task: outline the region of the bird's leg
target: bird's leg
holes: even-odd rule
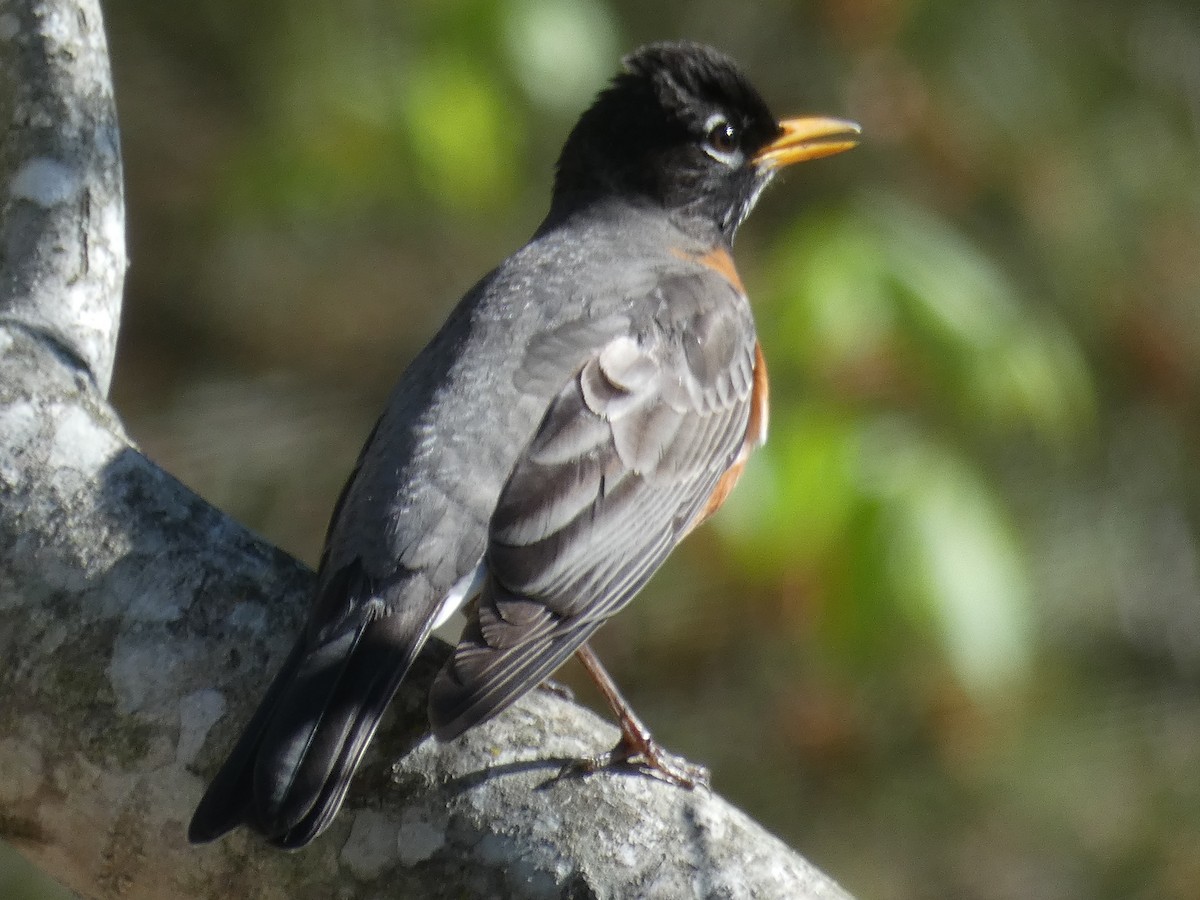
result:
[[[594,772],[609,767],[628,766],[672,784],[690,789],[708,786],[709,776],[707,770],[667,751],[653,739],[649,731],[622,696],[613,680],[588,645],[584,644],[576,652],[577,657],[602,693],[618,720],[622,735],[615,747],[606,753],[570,764],[563,770],[563,774]]]

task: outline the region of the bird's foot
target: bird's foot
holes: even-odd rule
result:
[[[560,682],[547,678],[539,684],[539,689],[559,698],[573,703],[575,699],[574,691],[566,685]]]
[[[704,767],[691,763],[682,757],[667,751],[643,729],[633,734],[625,732],[614,748],[605,753],[573,761],[564,766],[559,774],[559,778],[587,775],[607,769],[629,769],[688,790],[699,788],[708,789],[710,782],[709,772]]]

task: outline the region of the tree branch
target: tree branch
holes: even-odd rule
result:
[[[0,152],[0,169],[6,177],[0,233],[0,322],[37,331],[75,359],[106,394],[114,360],[125,264],[124,213],[119,139],[108,56],[99,6],[95,0],[31,2],[24,0],[0,8],[0,115],[8,124]]]
[[[0,154],[4,183],[0,293],[0,657],[0,836],[85,898],[371,897],[846,897],[831,881],[719,797],[614,774],[555,781],[560,762],[610,746],[616,731],[577,706],[537,691],[499,719],[444,747],[423,738],[425,691],[445,648],[431,647],[400,694],[337,821],[319,841],[297,855],[274,852],[243,831],[204,849],[187,846],[184,829],[203,786],[251,710],[299,626],[313,580],[310,571],[205,503],[131,447],[105,397],[114,353],[124,259],[120,161],[106,52],[96,0],[25,0],[0,7],[0,103],[10,122]]]

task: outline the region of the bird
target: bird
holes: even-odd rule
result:
[[[777,120],[741,68],[724,53],[704,44],[672,40],[635,49],[569,133],[557,162],[548,214],[527,243],[471,287],[402,374],[358,457],[331,515],[309,614],[295,645],[194,813],[187,836],[194,843],[208,842],[243,824],[285,850],[305,846],[331,823],[386,707],[434,628],[460,609],[467,614],[461,637],[431,686],[427,712],[433,737],[446,742],[503,711],[576,653],[615,711],[623,735],[615,748],[578,764],[585,771],[626,764],[686,788],[705,782],[704,771],[664,751],[622,698],[586,641],[634,597],[679,542],[721,506],[768,427],[768,378],[749,302],[731,255],[736,232],[776,174],[786,166],[848,150],[860,140],[857,123],[818,115]]]

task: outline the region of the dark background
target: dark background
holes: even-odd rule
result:
[[[532,232],[546,207],[553,160],[570,124],[630,48],[650,39],[688,37],[714,42],[743,62],[779,115],[815,112],[859,119],[867,137],[858,151],[792,169],[766,196],[739,238],[738,261],[758,313],[773,384],[771,437],[721,516],[692,539],[595,644],[663,742],[712,768],[715,786],[862,898],[1194,898],[1200,888],[1200,419],[1200,14],[1193,0],[835,0],[755,3],[606,0],[193,0],[112,0],[106,8],[124,143],[131,264],[114,399],[144,451],[213,502],[312,564],[333,499],[393,381],[464,290]],[[0,896],[41,897],[18,862],[0,851]]]

